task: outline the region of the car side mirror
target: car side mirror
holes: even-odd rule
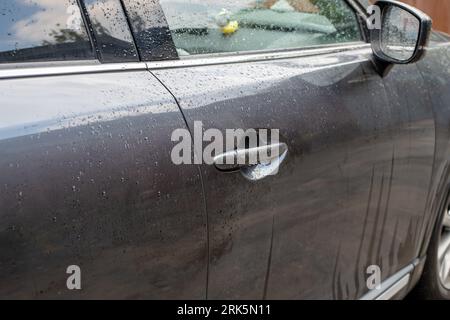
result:
[[[381,0],[374,4],[380,8],[381,16],[381,28],[375,28],[371,30],[371,44],[374,55],[374,61],[376,67],[382,76],[386,75],[390,69],[395,64],[407,64],[419,61],[424,55],[426,46],[431,33],[432,21],[430,17],[421,11],[411,6],[397,1],[385,0]]]

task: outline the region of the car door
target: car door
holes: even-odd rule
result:
[[[141,63],[119,1],[82,1],[82,10],[74,0],[49,1],[34,0],[26,3],[4,0],[0,5],[1,18],[0,67],[0,297],[25,299],[54,298],[101,298],[105,299],[180,298],[201,299],[206,296],[207,238],[204,205],[199,170],[194,166],[176,166],[170,161],[171,135],[173,130],[186,128],[182,115],[172,96],[147,70],[145,63]]]
[[[339,1],[323,2],[287,1],[244,1],[208,3],[162,0],[160,8],[154,7],[157,16],[163,9],[179,58],[173,61],[148,63],[149,69],[175,96],[191,130],[195,132],[195,121],[200,124],[202,130],[217,129],[225,135],[226,129],[279,129],[280,142],[287,145],[288,153],[277,174],[257,181],[250,181],[238,172],[221,172],[213,165],[202,165],[208,220],[209,270],[207,296],[213,299],[301,299],[338,299],[359,298],[370,290],[366,285],[368,266],[379,267],[383,281],[411,264],[418,254],[420,226],[426,221],[425,209],[433,162],[435,126],[423,79],[415,66],[396,67],[388,77],[382,78],[373,68],[371,48],[363,40],[354,2]],[[312,24],[303,25],[307,17]]]

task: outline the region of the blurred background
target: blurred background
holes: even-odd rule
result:
[[[450,0],[401,0],[404,2],[412,5],[420,9],[425,12],[432,17],[433,21],[433,28],[450,34]]]
[[[450,34],[450,0],[399,0],[403,2],[411,5],[418,8],[428,14],[433,20],[433,28],[436,30],[442,31]],[[368,0],[372,3],[374,3],[378,0]]]

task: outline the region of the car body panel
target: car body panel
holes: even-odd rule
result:
[[[277,175],[258,182],[247,182],[239,173],[227,174],[219,172],[212,166],[203,166],[210,235],[210,270],[208,294],[210,298],[340,299],[359,298],[366,292],[366,268],[370,265],[380,265],[384,279],[408,265],[416,258],[418,229],[423,218],[433,162],[435,129],[432,112],[421,75],[415,65],[397,68],[388,80],[380,78],[370,61],[371,50],[367,48],[326,55],[242,63],[153,70],[155,74],[176,97],[192,130],[194,121],[203,121],[204,129],[251,128],[280,129],[280,140],[289,146],[288,157]],[[412,85],[416,89],[412,92],[403,90]],[[398,90],[385,88],[395,83]]]
[[[449,36],[435,34],[426,57],[415,65],[395,66],[384,78],[375,71],[369,46],[362,43],[313,48],[207,56],[179,59],[160,5],[154,0],[147,7],[135,0],[122,1],[128,15],[137,18],[129,24],[128,43],[137,46],[126,55],[116,55],[121,46],[111,34],[109,54],[101,46],[96,48],[100,62],[148,60],[134,65],[75,62],[76,67],[64,69],[65,63],[26,68],[10,65],[0,70],[0,290],[0,298],[84,298],[269,299],[350,299],[367,297],[367,266],[378,265],[387,283],[401,273],[421,270],[440,202],[448,190],[450,168],[448,161],[450,155]],[[174,165],[170,158],[173,130],[192,128],[194,121],[202,121],[205,129],[280,129],[280,137],[290,150],[278,174],[257,182],[246,181],[239,173],[221,173],[212,165]],[[82,267],[82,291],[66,290],[67,269],[71,264]]]
[[[450,129],[449,125],[450,121],[450,81],[449,77],[450,73],[450,36],[440,35],[431,41],[427,49],[427,53],[425,58],[416,64],[423,77],[427,87],[427,94],[430,100],[434,115],[436,131],[436,140],[435,157],[427,207],[428,218],[427,223],[422,226],[422,231],[420,237],[422,241],[422,246],[417,256],[422,257],[426,255],[428,244],[441,208],[442,202],[449,192],[450,174],[450,168],[449,164],[450,154]]]
[[[0,297],[27,299],[52,298],[190,298],[203,299],[206,295],[206,225],[202,189],[198,169],[194,166],[175,166],[170,159],[172,130],[186,127],[182,116],[172,97],[146,69],[144,63],[143,70],[92,74],[80,74],[0,80],[0,186]],[[66,289],[66,270],[71,264],[81,267],[82,291]]]

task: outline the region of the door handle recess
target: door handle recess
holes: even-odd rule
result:
[[[285,159],[289,150],[285,143],[277,143],[275,144],[267,145],[251,148],[233,150],[214,157],[214,165],[219,171],[230,172],[240,171],[245,178],[252,181],[257,181],[278,173],[281,164]]]

